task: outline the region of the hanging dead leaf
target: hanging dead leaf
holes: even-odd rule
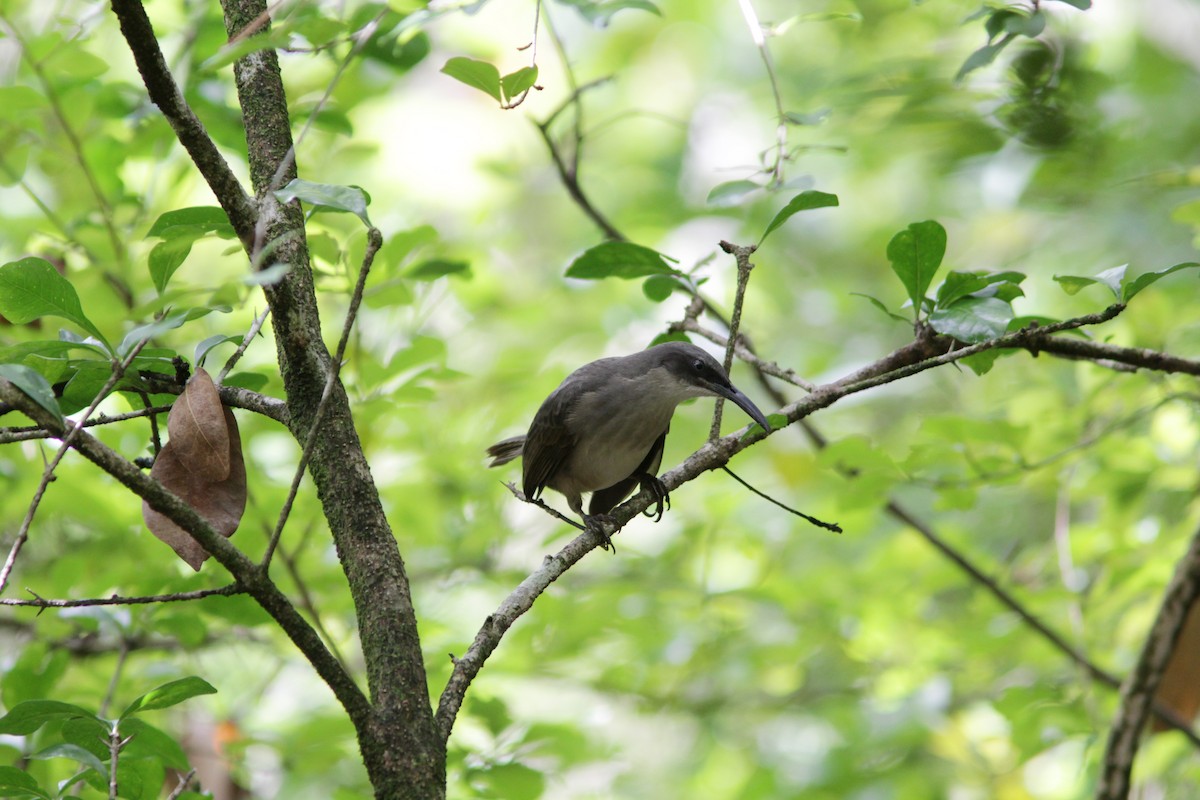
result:
[[[216,388],[209,374],[199,367],[173,406],[168,417],[169,438],[178,459],[187,464],[190,470],[213,481],[223,480],[230,474],[229,437],[223,408]]]
[[[1182,722],[1191,723],[1200,711],[1200,603],[1194,603],[1188,613],[1156,693],[1154,701],[1172,711]],[[1158,732],[1171,729],[1159,719],[1153,719],[1152,732]]]
[[[224,432],[220,437],[225,443],[224,460],[228,465],[223,479],[211,480],[213,460],[211,456],[197,455],[195,449],[177,447],[174,432],[155,460],[151,475],[198,512],[221,536],[230,537],[237,528],[246,505],[246,474],[238,427],[231,409],[221,407],[221,426]],[[209,555],[200,544],[185,531],[165,516],[143,503],[143,518],[154,535],[172,547],[181,559],[198,571]],[[205,422],[205,430],[210,440],[217,439],[210,422]],[[196,468],[196,460],[204,461],[200,468]]]

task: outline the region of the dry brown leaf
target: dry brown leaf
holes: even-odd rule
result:
[[[194,509],[220,534],[228,538],[235,532],[244,511],[247,497],[245,468],[237,422],[231,410],[222,407],[221,421],[226,444],[225,459],[229,466],[224,480],[211,480],[188,459],[181,456],[174,434],[156,458],[151,475]],[[165,516],[143,503],[143,518],[154,535],[172,547],[181,559],[198,571],[209,555],[197,541],[189,534]]]
[[[203,475],[209,480],[217,481],[226,478],[230,472],[229,447],[229,435],[221,402],[216,388],[209,374],[199,367],[174,405],[168,417],[168,432],[176,457],[187,465],[192,471]]]
[[[1200,711],[1200,602],[1193,604],[1187,615],[1155,696],[1156,702],[1172,711],[1184,722],[1191,723]],[[1169,729],[1167,725],[1156,718],[1152,723],[1152,731],[1157,732]]]

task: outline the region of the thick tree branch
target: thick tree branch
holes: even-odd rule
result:
[[[1108,361],[1161,372],[1200,375],[1200,361],[1181,358],[1162,352],[1147,349],[1122,347],[1088,340],[1062,337],[1047,337],[1026,348],[1035,355],[1039,352],[1070,358],[1097,361]]]
[[[387,520],[353,421],[348,398],[340,381],[333,381],[309,466],[354,602],[372,706],[369,724],[356,727],[368,772],[378,797],[435,798],[445,793],[445,743],[437,736],[408,579],[395,538]],[[281,282],[265,287],[290,416],[289,429],[298,442],[304,442],[316,422],[332,359],[321,338],[321,326],[304,233],[304,217],[298,201],[281,205],[270,190],[297,176],[287,101],[275,50],[268,48],[250,53],[234,63],[234,75],[246,130],[251,179],[260,202],[256,246],[272,247],[271,258],[292,268]],[[242,35],[249,25],[259,26],[253,36],[262,36],[268,29],[261,21],[267,9],[264,0],[223,0],[226,28],[231,37]]]
[[[253,204],[203,126],[184,99],[172,77],[149,19],[140,0],[112,0],[112,7],[118,19],[122,33],[132,53],[151,100],[161,111],[224,210],[243,245],[249,250],[252,246],[257,215]]]
[[[1152,711],[1153,699],[1189,609],[1200,596],[1200,531],[1197,531],[1167,590],[1156,620],[1147,638],[1137,664],[1121,688],[1121,705],[1108,738],[1101,779],[1096,795],[1097,800],[1125,800],[1130,793],[1132,764],[1147,720]]]

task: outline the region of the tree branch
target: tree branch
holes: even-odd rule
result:
[[[434,798],[445,793],[445,743],[437,736],[408,577],[354,424],[349,401],[341,381],[333,381],[309,467],[354,603],[372,707],[366,724],[356,724],[360,748],[377,796]],[[272,259],[292,267],[280,282],[265,287],[289,412],[289,429],[298,442],[305,442],[316,420],[330,369],[330,354],[322,339],[321,323],[304,231],[304,216],[299,202],[280,204],[270,190],[297,176],[288,107],[276,52],[268,46],[245,56],[234,63],[234,75],[245,126],[250,177],[261,204],[257,237],[272,250]],[[259,25],[253,37],[263,36],[270,26],[260,23],[267,6],[262,0],[221,0],[229,36],[241,36],[249,25]]]
[[[127,487],[152,507],[172,520],[197,540],[275,620],[329,686],[357,726],[365,724],[370,709],[366,699],[352,679],[345,673],[313,629],[272,582],[237,548],[217,532],[193,509],[136,466],[81,429],[75,428],[78,433],[72,447]],[[0,380],[0,398],[12,404],[61,439],[66,436],[66,430],[46,411],[31,400],[8,381]]]
[[[541,567],[526,578],[485,621],[465,655],[455,659],[452,674],[440,698],[436,715],[438,730],[447,739],[470,684],[514,621],[531,608],[534,601],[551,583],[602,541],[601,533],[589,530],[578,536],[553,556],[548,556]],[[1043,335],[1107,321],[1121,312],[1124,306],[1114,305],[1103,312],[1069,320],[1039,329],[1028,329],[931,358],[919,358],[928,351],[929,343],[922,338],[835,382],[818,387],[808,396],[786,406],[781,410],[792,423],[848,395],[958,360],[974,353],[1001,346],[1019,346],[1033,335]],[[769,435],[761,429],[749,434],[738,432],[708,442],[679,465],[658,477],[666,489],[672,491],[707,471],[724,466],[733,456]],[[615,521],[614,535],[630,520],[650,506],[654,497],[643,490],[610,512]]]
[[[52,608],[68,608],[119,605],[135,605],[190,601],[215,596],[230,596],[246,593],[246,589],[236,582],[219,588],[146,596],[123,596],[115,594],[107,598],[63,599],[45,599],[28,590],[35,598],[31,600],[17,599],[0,599],[0,606],[36,607],[41,609]]]
[[[1027,349],[1036,356],[1039,351],[1062,357],[1098,361],[1108,361],[1162,372],[1200,375],[1200,361],[1184,359],[1163,352],[1146,349],[1122,347],[1088,340],[1062,337],[1048,337]]]
[[[252,249],[257,213],[253,204],[203,126],[181,94],[169,70],[150,21],[140,0],[112,0],[112,7],[152,102],[159,108],[222,207],[244,247]]]
[[[0,572],[0,593],[5,589],[19,553],[28,537],[28,533],[37,509],[53,476],[54,471],[81,430],[82,426],[121,378],[129,366],[145,346],[147,340],[142,340],[133,347],[124,359],[119,362],[113,360],[111,374],[82,415],[80,423],[73,423],[69,428],[65,428],[66,434],[52,459],[46,466],[9,554]],[[58,423],[51,415],[43,410],[46,417]]]
[[[736,245],[726,241],[721,241],[720,246],[724,252],[734,255],[737,275],[734,304],[729,325],[728,341],[726,345],[723,365],[727,373],[731,371],[736,343],[738,339],[741,319],[749,277],[754,265],[750,260],[751,255],[758,249],[756,245],[744,246]],[[714,405],[713,419],[710,428],[709,440],[715,440],[720,434],[723,406],[723,399],[718,397]]]
[[[1153,699],[1189,609],[1200,596],[1200,531],[1196,532],[1166,592],[1156,620],[1147,638],[1137,664],[1121,687],[1121,705],[1108,738],[1101,779],[1096,795],[1097,800],[1125,800],[1130,792],[1132,766],[1142,733],[1153,706]]]

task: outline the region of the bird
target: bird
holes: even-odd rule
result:
[[[608,513],[638,486],[650,491],[657,505],[655,522],[662,518],[664,501],[669,509],[669,496],[663,483],[656,477],[673,413],[681,401],[706,396],[728,398],[768,432],[772,429],[758,406],[732,384],[723,366],[706,351],[689,342],[669,341],[626,356],[602,358],[575,369],[541,404],[526,434],[505,439],[489,447],[490,467],[498,467],[522,457],[524,498],[535,502],[546,487],[562,494],[571,510],[602,537],[605,550],[612,545],[604,526],[613,520]],[[584,514],[582,494],[591,492],[588,513]]]

